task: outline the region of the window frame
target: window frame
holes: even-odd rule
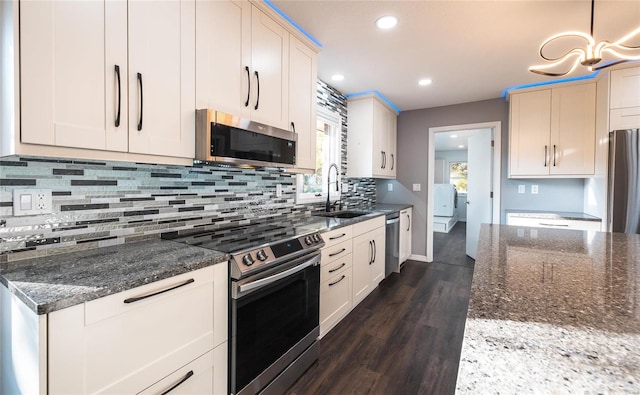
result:
[[[448,162],[449,166],[449,183],[453,185],[457,188],[457,183],[453,181],[462,180],[466,180],[467,182],[467,188],[468,190],[468,161],[464,161],[460,160],[458,161],[454,161]],[[467,164],[467,177],[454,177],[453,178],[451,168],[452,170],[452,165],[460,163],[463,163]],[[466,194],[467,190],[463,192],[459,190],[458,190],[458,194]]]
[[[317,126],[318,120],[334,126],[334,132],[336,140],[334,154],[330,160],[329,164],[334,163],[338,164],[338,176],[335,182],[341,182],[342,164],[341,166],[342,155],[341,151],[342,145],[342,120],[340,114],[325,108],[319,107],[316,114],[316,127],[314,127],[314,134],[318,131]],[[296,203],[301,204],[324,202],[327,196],[326,185],[326,176],[327,166],[323,166],[322,185],[322,191],[318,197],[315,193],[303,193],[304,179],[304,174],[298,174],[296,178]],[[330,188],[330,198],[333,202],[341,197],[340,186],[336,192],[334,188]],[[334,176],[332,171],[332,177]]]

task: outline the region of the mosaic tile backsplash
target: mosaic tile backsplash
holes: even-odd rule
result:
[[[31,157],[0,158],[0,261],[15,260],[119,244],[157,237],[163,232],[208,224],[223,226],[242,220],[278,219],[307,214],[323,208],[323,204],[296,205],[296,176],[276,168],[245,169],[199,164],[191,166],[157,165],[120,162]],[[15,188],[44,188],[53,190],[53,214],[13,217],[13,192]],[[375,203],[375,179],[342,179],[350,184],[349,193],[343,193],[342,200],[350,207],[369,207]],[[318,82],[319,105],[328,107],[340,113],[343,119],[343,143],[342,174],[346,174],[346,98],[326,84]],[[282,197],[276,197],[276,187],[279,183],[282,187]],[[357,184],[357,191],[353,192],[353,184]]]

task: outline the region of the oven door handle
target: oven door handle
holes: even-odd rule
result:
[[[316,255],[307,260],[303,263],[299,265],[293,267],[289,269],[262,279],[256,280],[249,283],[237,286],[239,293],[243,293],[247,291],[254,290],[266,286],[284,278],[299,272],[311,266],[315,266],[319,264],[321,256],[320,252],[317,252]]]

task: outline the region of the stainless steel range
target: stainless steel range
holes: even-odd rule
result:
[[[281,394],[318,358],[319,315],[320,249],[325,244],[320,234],[292,226],[269,223],[254,223],[246,225],[222,229],[200,229],[192,231],[164,233],[163,238],[229,253],[231,257],[230,350],[229,389],[231,394]]]

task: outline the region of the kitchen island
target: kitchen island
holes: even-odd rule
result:
[[[475,265],[457,383],[457,392],[465,393],[640,393],[640,272],[640,235],[570,230],[561,230],[502,225],[482,225],[477,258]]]

